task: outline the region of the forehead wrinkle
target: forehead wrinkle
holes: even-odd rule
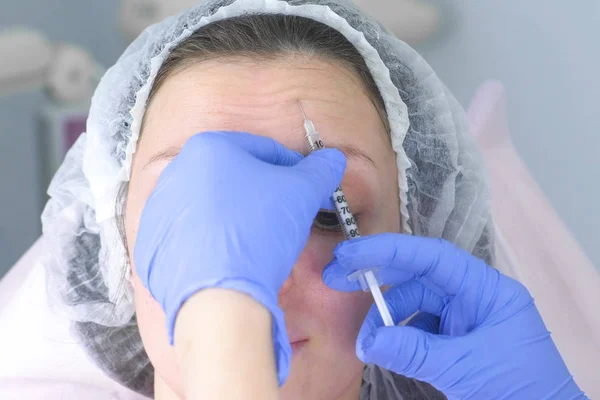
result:
[[[261,87],[251,91],[246,90],[233,98],[225,96],[229,91],[223,91],[223,85],[235,86],[237,92],[246,86],[239,87],[234,83],[236,76],[244,81],[249,77],[242,78],[234,74],[224,81],[222,77],[214,79],[168,79],[162,89],[172,85],[180,86],[184,85],[187,89],[179,94],[179,90],[173,90],[163,97],[162,107],[169,108],[176,104],[179,109],[192,108],[190,115],[204,114],[208,116],[228,114],[233,117],[241,116],[253,120],[258,120],[266,117],[264,109],[283,107],[287,102],[294,103],[300,98],[315,102],[323,102],[325,107],[319,109],[319,116],[335,120],[343,120],[344,116],[338,111],[347,107],[346,102],[340,98],[340,92],[344,92],[343,98],[349,95],[354,96],[358,94],[366,95],[364,86],[355,74],[334,62],[323,61],[317,65],[303,64],[287,60],[290,67],[300,70],[312,70],[335,84],[327,90],[334,90],[335,94],[323,96],[323,86],[317,84],[314,79],[297,81],[281,80],[267,74],[267,78],[264,85],[260,85],[260,76],[253,80]],[[190,85],[197,88],[201,92],[208,88],[208,95],[214,99],[199,110],[195,108],[198,106],[187,95]],[[210,65],[209,69],[224,65],[209,62],[203,65],[197,65],[201,70]],[[196,68],[190,67],[183,74],[195,74]],[[151,106],[148,110],[162,112]],[[373,106],[372,101],[367,94],[370,106]],[[331,68],[337,70],[338,74],[333,74]],[[261,74],[260,70],[256,73]]]
[[[311,60],[318,61],[310,63],[310,58],[303,62],[298,62],[293,56],[278,60],[270,60],[265,63],[261,62],[249,63],[245,72],[236,71],[236,74],[228,75],[224,81],[222,77],[214,79],[209,78],[200,80],[190,79],[182,79],[186,86],[190,85],[209,89],[213,88],[222,89],[223,85],[233,86],[238,90],[237,80],[246,81],[250,75],[258,87],[245,94],[258,98],[284,96],[290,92],[295,93],[304,93],[315,90],[322,93],[323,87],[315,82],[314,79],[293,82],[276,79],[278,71],[285,73],[291,69],[295,69],[299,71],[313,71],[333,84],[336,91],[340,91],[347,95],[355,95],[357,89],[364,95],[369,95],[364,84],[357,74],[339,62],[328,60],[318,56],[312,56]],[[198,69],[206,72],[217,67],[219,72],[222,72],[224,66],[238,67],[234,64],[210,61],[203,64],[194,65],[186,70],[182,75],[194,75]],[[267,72],[269,66],[274,66],[275,76]]]
[[[194,68],[189,68],[175,79],[168,79],[162,89],[174,85],[168,93],[162,93],[166,100],[161,106],[169,105],[179,116],[180,121],[189,121],[182,127],[191,131],[222,130],[242,131],[250,129],[256,134],[270,136],[275,130],[282,129],[288,133],[281,132],[293,142],[284,141],[295,150],[306,153],[308,146],[304,137],[303,118],[298,102],[302,100],[308,118],[313,120],[329,147],[337,147],[350,159],[354,159],[377,168],[374,160],[354,145],[350,137],[345,138],[348,129],[352,130],[352,125],[348,125],[349,111],[353,114],[360,111],[354,102],[348,103],[348,91],[352,91],[352,97],[364,95],[364,87],[353,73],[338,63],[326,61],[313,65],[286,60],[289,67],[302,71],[312,71],[334,83],[325,87],[318,85],[319,79],[283,80],[271,79],[274,85],[269,84],[263,85],[255,91],[243,90],[247,86],[236,87],[236,91],[228,90],[222,86],[237,86],[231,81],[222,76],[215,79],[190,79],[181,76],[190,73],[195,74]],[[208,89],[205,97],[212,100],[197,103],[194,96],[188,96],[190,85],[200,93]],[[165,149],[163,157],[157,152],[159,160],[172,159],[173,149]],[[170,112],[162,107],[150,107],[158,114]],[[371,137],[381,136],[378,141],[388,136],[377,127],[377,134]],[[368,107],[373,107],[371,99],[367,95]],[[332,66],[340,76],[332,76]],[[263,79],[270,75],[263,70]],[[348,104],[354,104],[351,112]],[[373,128],[363,126],[360,130]],[[280,77],[277,72],[272,78]],[[227,77],[232,78],[229,73],[224,73]],[[220,66],[216,63],[209,68]],[[342,82],[347,83],[338,88]],[[244,126],[251,121],[249,127]],[[180,94],[177,89],[183,89]]]

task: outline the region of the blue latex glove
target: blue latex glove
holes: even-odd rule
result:
[[[360,331],[357,343],[357,354],[363,362],[375,364],[399,374],[429,383],[452,399],[586,399],[574,381],[555,345],[528,291],[523,285],[493,269],[480,260],[442,240],[395,234],[383,234],[342,242],[335,250],[333,260],[323,272],[325,284],[335,289],[345,291],[361,290],[356,283],[349,282],[346,277],[355,271],[376,266],[385,285],[394,285],[384,295],[395,322],[401,322],[419,310],[441,318],[438,326],[425,314],[420,314],[414,323],[417,327],[403,326],[385,327],[375,307],[371,309]]]
[[[195,293],[204,288],[226,288],[246,293],[269,309],[273,318],[273,337],[280,385],[284,382],[289,372],[291,348],[287,335],[283,313],[278,306],[278,294],[308,240],[314,219],[323,203],[331,205],[329,198],[340,183],[346,166],[345,156],[339,150],[325,149],[311,154],[306,158],[268,138],[237,132],[206,132],[190,138],[176,158],[164,169],[142,213],[134,251],[136,272],[153,297],[160,303],[166,315],[169,338],[173,344],[173,332],[177,314],[184,302]]]

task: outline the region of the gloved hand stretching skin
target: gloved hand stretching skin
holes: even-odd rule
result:
[[[278,306],[278,293],[309,238],[312,223],[322,205],[328,204],[329,198],[342,179],[346,165],[345,156],[339,150],[327,149],[313,153],[306,157],[287,149],[272,139],[239,132],[207,132],[191,137],[176,158],[165,168],[143,210],[134,252],[136,272],[153,297],[160,303],[166,314],[169,337],[173,344],[173,331],[178,312],[185,301],[199,290],[210,288],[232,289],[247,294],[262,304],[271,312],[277,369],[280,385],[284,382],[289,372],[291,349],[286,331],[283,313]]]
[[[376,364],[393,372],[430,383],[451,399],[586,399],[574,381],[551,337],[527,289],[520,283],[502,274],[466,252],[443,240],[395,234],[381,234],[341,243],[335,250],[333,260],[323,272],[324,282],[332,288],[343,291],[361,290],[357,283],[349,282],[346,277],[357,270],[378,267],[384,285],[394,285],[384,295],[395,321],[403,321],[418,310],[441,317],[439,325],[433,324],[421,315],[415,326],[385,327],[376,308],[371,309],[359,333],[356,352],[363,362]]]

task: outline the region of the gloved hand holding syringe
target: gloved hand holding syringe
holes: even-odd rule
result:
[[[380,282],[376,275],[376,269],[364,271],[358,271],[350,275],[347,279],[358,281],[364,291],[371,291],[376,305],[386,326],[393,326],[395,325],[380,288]],[[361,236],[356,220],[353,215],[341,186],[338,186],[332,197],[332,202],[342,230],[347,241]],[[316,129],[313,122],[307,118],[302,107],[301,102],[299,104],[304,120],[304,127],[306,134],[306,138],[311,151],[315,151],[325,147],[319,133]]]

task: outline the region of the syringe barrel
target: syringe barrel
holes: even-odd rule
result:
[[[361,236],[355,217],[353,215],[349,205],[342,189],[341,186],[337,188],[332,197],[332,202],[339,221],[339,223],[346,239],[347,240],[358,238]]]
[[[305,135],[307,141],[311,152],[316,151],[325,147],[323,142],[321,139],[320,134],[315,128],[311,120],[305,120],[304,125],[305,130],[306,134]]]
[[[372,293],[385,325],[390,326],[394,325],[393,321],[380,289],[381,283],[377,275],[376,270],[369,270],[365,271],[359,271],[347,277],[350,280],[359,280],[362,290],[369,291]],[[331,198],[339,223],[347,241],[361,236],[359,228],[350,208],[341,186],[339,186],[334,193]],[[316,130],[312,121],[305,119],[304,126],[306,134],[306,139],[312,152],[321,149],[325,147],[318,131]]]

